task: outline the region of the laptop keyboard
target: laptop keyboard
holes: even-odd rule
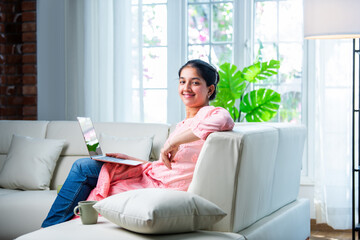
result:
[[[123,159],[118,159],[113,157],[103,156],[95,156],[93,157],[99,160],[103,160],[114,161],[121,162],[125,160]]]
[[[93,156],[91,157],[95,160],[108,162],[119,163],[120,163],[128,165],[136,166],[142,164],[142,162],[133,160],[120,159],[112,157],[104,156],[98,155],[100,156]]]

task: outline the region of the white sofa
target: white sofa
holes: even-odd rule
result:
[[[184,234],[162,235],[145,235],[131,232],[121,228],[100,216],[98,225],[82,225],[79,219],[70,221],[47,228],[38,230],[56,196],[56,188],[63,183],[74,161],[82,157],[86,157],[87,153],[78,123],[74,121],[10,121],[2,120],[0,124],[0,169],[3,167],[13,134],[50,139],[66,139],[66,144],[57,163],[51,182],[50,190],[26,191],[0,188],[0,239],[62,239],[181,239],[307,239],[310,235],[310,208],[308,199],[297,199],[299,188],[302,157],[305,138],[305,127],[296,125],[269,123],[237,124],[233,131],[213,133],[208,137],[199,156],[193,179],[188,191],[203,197],[214,203],[226,212],[228,215],[209,229]],[[115,136],[127,137],[154,136],[150,160],[158,159],[161,148],[171,130],[170,126],[166,124],[106,123],[94,123],[97,134],[103,133]]]

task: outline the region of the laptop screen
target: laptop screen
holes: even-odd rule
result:
[[[96,133],[94,127],[90,118],[83,117],[79,117],[77,118],[81,128],[86,145],[90,156],[102,155],[102,153],[99,142],[97,138]]]

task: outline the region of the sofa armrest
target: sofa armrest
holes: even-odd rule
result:
[[[234,202],[235,192],[234,188],[236,184],[234,180],[237,178],[239,168],[238,165],[238,159],[240,158],[242,147],[242,136],[238,136],[232,132],[222,132],[209,135],[205,143],[199,156],[197,164],[195,168],[193,179],[189,187],[188,191],[199,195],[214,203],[224,210],[228,215],[215,226],[213,226],[214,230],[219,228],[224,231],[232,231],[229,229],[233,229],[231,212]],[[221,175],[221,180],[217,177]],[[218,226],[220,224],[223,226]]]
[[[278,148],[278,132],[275,128],[263,125],[255,125],[253,126],[239,127],[229,132],[219,132],[211,134],[206,141],[200,154],[195,170],[193,179],[188,191],[195,193],[211,201],[216,204],[228,214],[225,218],[213,226],[211,230],[237,232],[247,227],[261,218],[271,213],[271,201],[272,187],[276,156]]]

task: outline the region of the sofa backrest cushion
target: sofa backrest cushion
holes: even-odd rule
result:
[[[94,123],[95,128],[99,138],[101,133],[105,134],[109,136],[113,136],[125,138],[150,137],[153,137],[153,143],[150,158],[151,161],[159,159],[161,149],[169,135],[169,129],[170,125],[166,124],[144,123]]]
[[[304,146],[306,135],[306,131],[305,127],[291,124],[269,123],[268,126],[271,126],[277,129],[279,134],[279,139],[277,156],[275,164],[272,190],[271,207],[271,211],[275,211],[284,205],[294,200],[298,195],[300,187],[300,183],[302,164]]]
[[[84,155],[84,156],[79,155],[77,156],[60,156],[57,162],[57,164],[54,171],[52,179],[50,183],[50,189],[54,190],[57,189],[58,186],[63,185],[73,164],[76,160],[82,158],[87,157],[89,157]]]
[[[1,120],[0,123],[0,170],[3,165],[10,146],[13,134],[23,136],[27,136],[37,138],[45,138],[46,133],[46,129],[49,122],[47,121],[33,121],[11,120]]]

